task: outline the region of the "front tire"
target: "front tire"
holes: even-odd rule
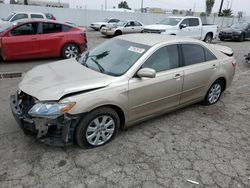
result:
[[[76,44],[69,43],[71,44],[67,44],[63,47],[62,52],[62,56],[64,59],[75,58],[80,54],[80,50],[79,50],[78,46],[74,45]]]
[[[107,107],[103,107],[94,110],[87,114],[82,120],[77,127],[76,130],[75,134],[76,142],[81,148],[89,148],[98,147],[108,143],[109,142],[113,139],[114,139],[118,132],[120,125],[120,120],[118,115],[115,110],[112,109]]]
[[[204,41],[207,43],[211,43],[212,41],[212,34],[207,34],[205,37]]]
[[[115,34],[113,35],[117,36],[122,35],[122,32],[119,30],[115,31]]]
[[[206,96],[203,102],[204,105],[212,105],[216,103],[217,103],[220,98],[223,91],[223,87],[224,87],[222,82],[220,80],[216,80],[211,86],[207,92]]]

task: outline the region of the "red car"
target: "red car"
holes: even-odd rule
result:
[[[86,30],[66,23],[51,20],[37,19],[30,19],[28,20],[21,20],[17,22],[13,23],[4,23],[0,24],[0,56],[5,60],[15,60],[53,57],[72,58],[85,51],[87,47]]]

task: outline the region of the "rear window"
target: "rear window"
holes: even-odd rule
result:
[[[203,47],[199,45],[193,44],[183,44],[182,47],[183,53],[185,64],[186,66],[199,63],[204,62],[205,62],[205,55]]]
[[[54,33],[61,32],[62,30],[62,26],[61,24],[49,23],[42,23],[43,25],[43,33],[45,34],[50,33]]]
[[[42,18],[43,19],[44,18],[43,15],[37,14],[31,14],[31,18]]]
[[[208,49],[204,48],[206,61],[210,61],[215,60],[217,59],[215,55],[211,53]]]
[[[189,21],[189,25],[190,27],[195,26],[199,26],[199,20],[196,18],[190,18]]]
[[[64,25],[62,25],[62,31],[64,32],[69,31],[72,27]]]

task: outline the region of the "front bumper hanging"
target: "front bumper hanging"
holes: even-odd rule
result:
[[[19,96],[20,95],[16,94],[10,96],[10,104],[12,113],[15,119],[20,127],[24,132],[26,134],[31,135],[35,137],[39,140],[45,143],[45,144],[57,146],[63,146],[73,144],[74,140],[74,131],[76,126],[79,122],[80,120],[80,116],[63,115],[55,119],[43,118],[33,118],[28,115],[27,110],[23,110],[20,104],[23,102],[20,98],[19,100]]]

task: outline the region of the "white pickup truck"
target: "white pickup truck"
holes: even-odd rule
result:
[[[168,17],[157,24],[145,26],[143,32],[146,33],[154,33],[165,34],[181,36],[188,37],[205,41],[206,42],[211,43],[212,39],[216,38],[218,33],[218,27],[217,25],[207,24],[202,24],[201,18],[197,17],[188,16],[184,17],[174,17],[170,16],[172,17]]]

